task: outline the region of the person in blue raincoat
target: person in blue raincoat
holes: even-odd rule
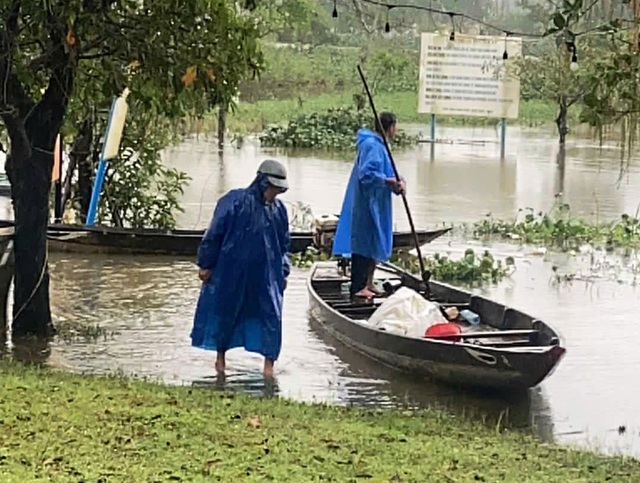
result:
[[[272,377],[274,365],[281,351],[283,294],[290,271],[289,251],[290,237],[287,210],[283,203],[275,197],[289,189],[284,165],[274,160],[266,160],[260,166],[256,177],[248,188],[232,190],[218,200],[210,225],[204,235],[198,250],[197,263],[202,284],[191,334],[192,345],[199,348],[217,351],[216,370],[221,375],[225,370],[225,355],[228,350],[238,347],[261,354],[264,358],[264,377]]]
[[[382,137],[391,140],[395,134],[396,126],[396,116],[386,111],[379,115],[380,125],[376,125],[375,132],[364,128],[357,131],[357,154],[347,187],[332,250],[333,254],[351,258],[351,294],[356,297],[363,297],[369,299],[378,294],[373,284],[373,276],[377,262],[386,261],[391,257],[393,242],[392,194],[402,194],[405,190],[405,180],[397,181]]]

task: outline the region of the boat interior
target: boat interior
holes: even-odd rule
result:
[[[441,283],[429,281],[429,293],[419,292],[439,305],[443,314],[447,308],[454,307],[461,311],[467,309],[480,316],[481,323],[473,326],[460,318],[450,321],[459,325],[462,333],[455,335],[448,335],[428,338],[495,348],[538,350],[546,350],[551,346],[560,344],[559,336],[542,321],[520,311],[478,295]],[[351,297],[347,286],[351,280],[344,266],[332,261],[317,264],[311,279],[311,285],[316,294],[331,308],[345,317],[361,323],[366,322],[388,297],[400,287],[405,286],[416,289],[416,282],[421,282],[416,278],[401,271],[388,264],[378,266],[374,278],[378,285],[385,287],[385,294],[370,300],[355,299]]]

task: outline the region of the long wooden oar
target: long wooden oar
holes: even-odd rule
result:
[[[401,194],[412,233],[419,262],[422,278],[424,282],[427,293],[429,293],[429,286],[428,282],[431,276],[430,272],[426,270],[420,247],[419,241],[405,193],[403,191]],[[375,105],[363,72],[359,64],[357,69],[363,83],[372,110],[376,125],[382,128]],[[400,183],[401,179],[391,152],[390,147],[385,136],[383,134],[382,138],[394,172],[397,181]]]

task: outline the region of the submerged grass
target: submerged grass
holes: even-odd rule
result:
[[[540,443],[525,434],[500,431],[434,410],[415,413],[392,411],[375,412],[297,403],[279,399],[259,399],[207,390],[165,386],[113,377],[87,377],[24,367],[4,362],[0,364],[1,399],[0,410],[0,472],[3,482],[56,481],[356,481],[414,481],[447,482],[457,481],[554,482],[631,482],[640,480],[640,461],[607,457]]]

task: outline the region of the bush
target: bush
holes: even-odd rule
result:
[[[270,147],[310,148],[337,151],[354,149],[357,130],[363,127],[372,127],[371,116],[364,111],[350,108],[335,108],[323,113],[314,113],[298,116],[284,125],[271,125],[258,137],[263,146]],[[398,131],[391,145],[402,147],[412,145],[417,142],[417,137]]]

